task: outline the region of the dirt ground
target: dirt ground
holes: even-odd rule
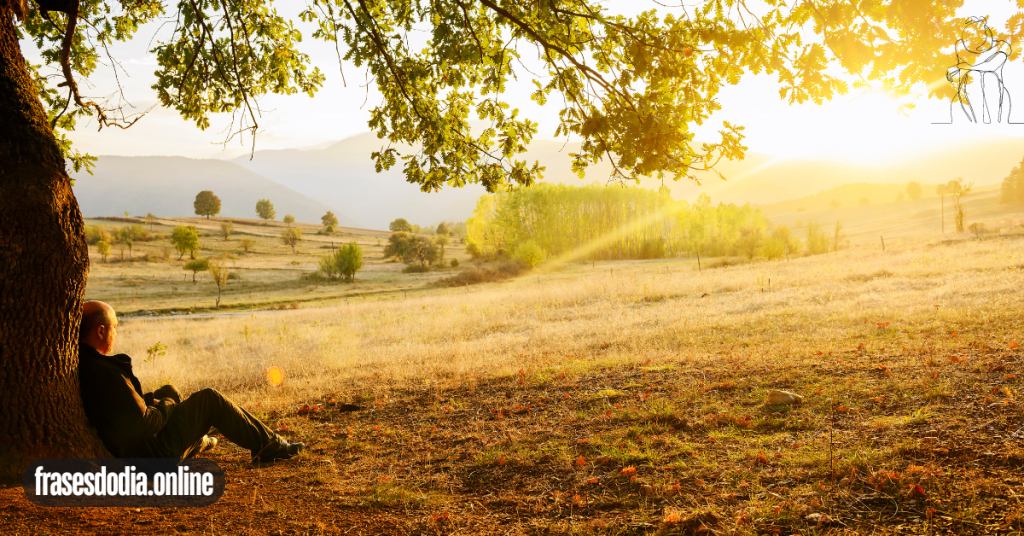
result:
[[[292,460],[256,467],[247,462],[247,453],[226,441],[207,455],[227,472],[227,491],[215,505],[201,509],[41,508],[28,503],[20,487],[0,489],[0,533],[15,534],[804,534],[1019,534],[1023,531],[1024,429],[1017,397],[1022,354],[1016,343],[980,332],[944,334],[957,344],[935,353],[863,346],[776,362],[751,361],[742,347],[724,346],[700,358],[631,363],[595,362],[566,374],[551,355],[551,366],[446,386],[428,383],[356,400],[334,391],[283,412],[265,415],[274,428],[291,439],[306,441],[308,450]],[[802,404],[766,406],[766,393],[782,388],[805,395]],[[360,411],[338,412],[341,403],[359,403]]]

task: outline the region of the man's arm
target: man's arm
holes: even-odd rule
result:
[[[142,436],[149,436],[154,434],[164,427],[172,412],[175,404],[172,399],[160,399],[153,405],[148,405],[144,399],[135,390],[129,379],[122,376],[123,382],[126,388],[118,395],[117,407],[120,418],[118,424],[119,428],[127,431],[132,430],[138,430]]]
[[[172,400],[176,405],[181,403],[181,395],[173,385],[167,384],[150,393],[143,394],[143,398],[147,406],[154,406],[156,401],[167,398]]]

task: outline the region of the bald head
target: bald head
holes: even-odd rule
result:
[[[112,307],[102,301],[88,301],[83,304],[83,312],[80,329],[80,342],[91,346],[100,352],[106,354],[112,349],[117,320],[115,312]]]

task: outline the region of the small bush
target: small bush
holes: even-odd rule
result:
[[[547,254],[545,250],[531,240],[519,244],[516,248],[514,254],[514,258],[524,263],[532,268],[546,260]]]
[[[453,268],[457,268],[459,265],[459,261],[456,259],[451,259],[450,264],[451,267]]]
[[[435,281],[434,285],[441,287],[457,287],[504,280],[512,278],[526,271],[528,267],[525,263],[517,260],[512,260],[499,263],[492,267],[476,267],[465,270],[455,275]]]
[[[852,274],[846,277],[846,281],[857,282],[866,282],[878,279],[894,277],[893,273],[886,269],[882,269],[872,273],[862,274]]]
[[[723,268],[745,264],[746,264],[750,261],[742,258],[735,258],[723,257],[709,262],[704,266],[707,268]]]
[[[412,264],[414,265],[409,265],[405,267],[402,271],[404,273],[423,273],[431,271],[428,266],[420,265]]]
[[[87,226],[85,230],[87,244],[91,245],[95,245],[99,242],[105,242],[109,244],[113,242],[113,237],[104,226],[101,225]]]
[[[319,262],[321,274],[328,279],[339,277],[346,281],[350,281],[354,280],[355,273],[360,270],[363,264],[363,258],[362,251],[356,242],[351,242],[346,244],[342,244],[334,253],[322,257]]]

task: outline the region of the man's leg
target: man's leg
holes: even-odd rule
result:
[[[251,451],[254,457],[264,454],[276,452],[287,447],[287,442],[252,415],[232,402],[214,389],[204,389],[190,396],[180,404],[176,405],[169,421],[157,434],[155,441],[179,458],[184,458],[201,447],[203,436],[215,427],[229,440]]]

